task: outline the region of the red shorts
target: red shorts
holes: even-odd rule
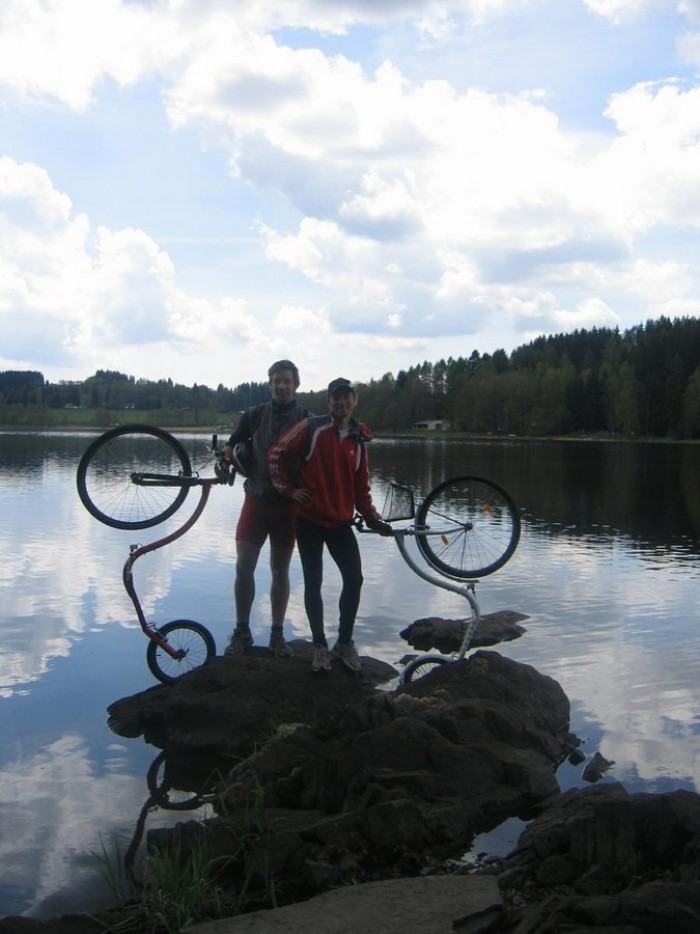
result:
[[[293,550],[295,543],[295,510],[292,504],[272,503],[246,494],[236,529],[235,541],[251,543],[261,549],[269,535],[271,547]]]

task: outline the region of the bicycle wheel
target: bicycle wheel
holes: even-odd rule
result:
[[[106,432],[92,442],[81,457],[77,473],[77,489],[83,504],[93,517],[111,527],[123,529],[139,529],[153,526],[165,520],[179,509],[189,492],[189,486],[178,482],[179,478],[192,477],[192,470],[189,457],[183,446],[169,433],[156,427],[141,425],[124,425]],[[134,477],[145,473],[151,475],[148,484],[139,484]]]
[[[401,676],[401,683],[406,684],[411,682],[417,680],[436,668],[448,663],[450,659],[440,656],[420,656],[407,664]]]
[[[520,518],[517,508],[507,493],[495,483],[475,477],[460,477],[443,482],[430,492],[418,510],[415,523],[417,545],[424,558],[435,570],[452,579],[474,579],[491,574],[505,564],[515,551],[520,537]]]
[[[147,665],[152,674],[163,683],[171,683],[184,674],[206,663],[216,652],[214,639],[206,627],[195,621],[183,619],[169,622],[158,628],[160,634],[167,637],[168,646],[175,651],[183,653],[180,658],[174,658],[154,640],[149,641],[146,652]]]

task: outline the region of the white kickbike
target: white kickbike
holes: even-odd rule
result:
[[[408,683],[440,665],[464,658],[480,620],[480,611],[475,587],[481,578],[497,571],[511,558],[519,542],[521,526],[519,512],[510,496],[499,486],[491,481],[473,476],[463,476],[444,481],[431,490],[416,510],[414,492],[411,488],[394,483],[390,484],[382,511],[382,518],[387,522],[413,520],[411,524],[391,531],[403,559],[413,571],[426,581],[463,597],[468,603],[469,613],[460,647],[454,655],[422,654],[407,663],[402,673],[402,683]],[[408,551],[407,541],[414,537],[418,550],[431,570],[420,566]],[[359,514],[353,522],[359,532],[371,532]],[[438,571],[439,577],[429,571]]]

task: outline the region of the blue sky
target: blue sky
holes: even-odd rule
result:
[[[117,369],[137,377],[214,385],[264,379],[270,361],[288,356],[300,366],[303,389],[318,389],[339,373],[361,381],[442,357],[513,348],[537,336],[599,326],[626,328],[659,316],[699,315],[698,232],[700,213],[700,0],[236,0],[4,0],[0,10],[0,369],[38,369],[51,381],[86,378],[99,368]]]

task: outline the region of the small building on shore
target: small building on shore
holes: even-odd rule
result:
[[[450,430],[451,426],[447,420],[441,419],[437,419],[433,420],[424,420],[413,423],[412,428],[416,430],[445,431]]]

